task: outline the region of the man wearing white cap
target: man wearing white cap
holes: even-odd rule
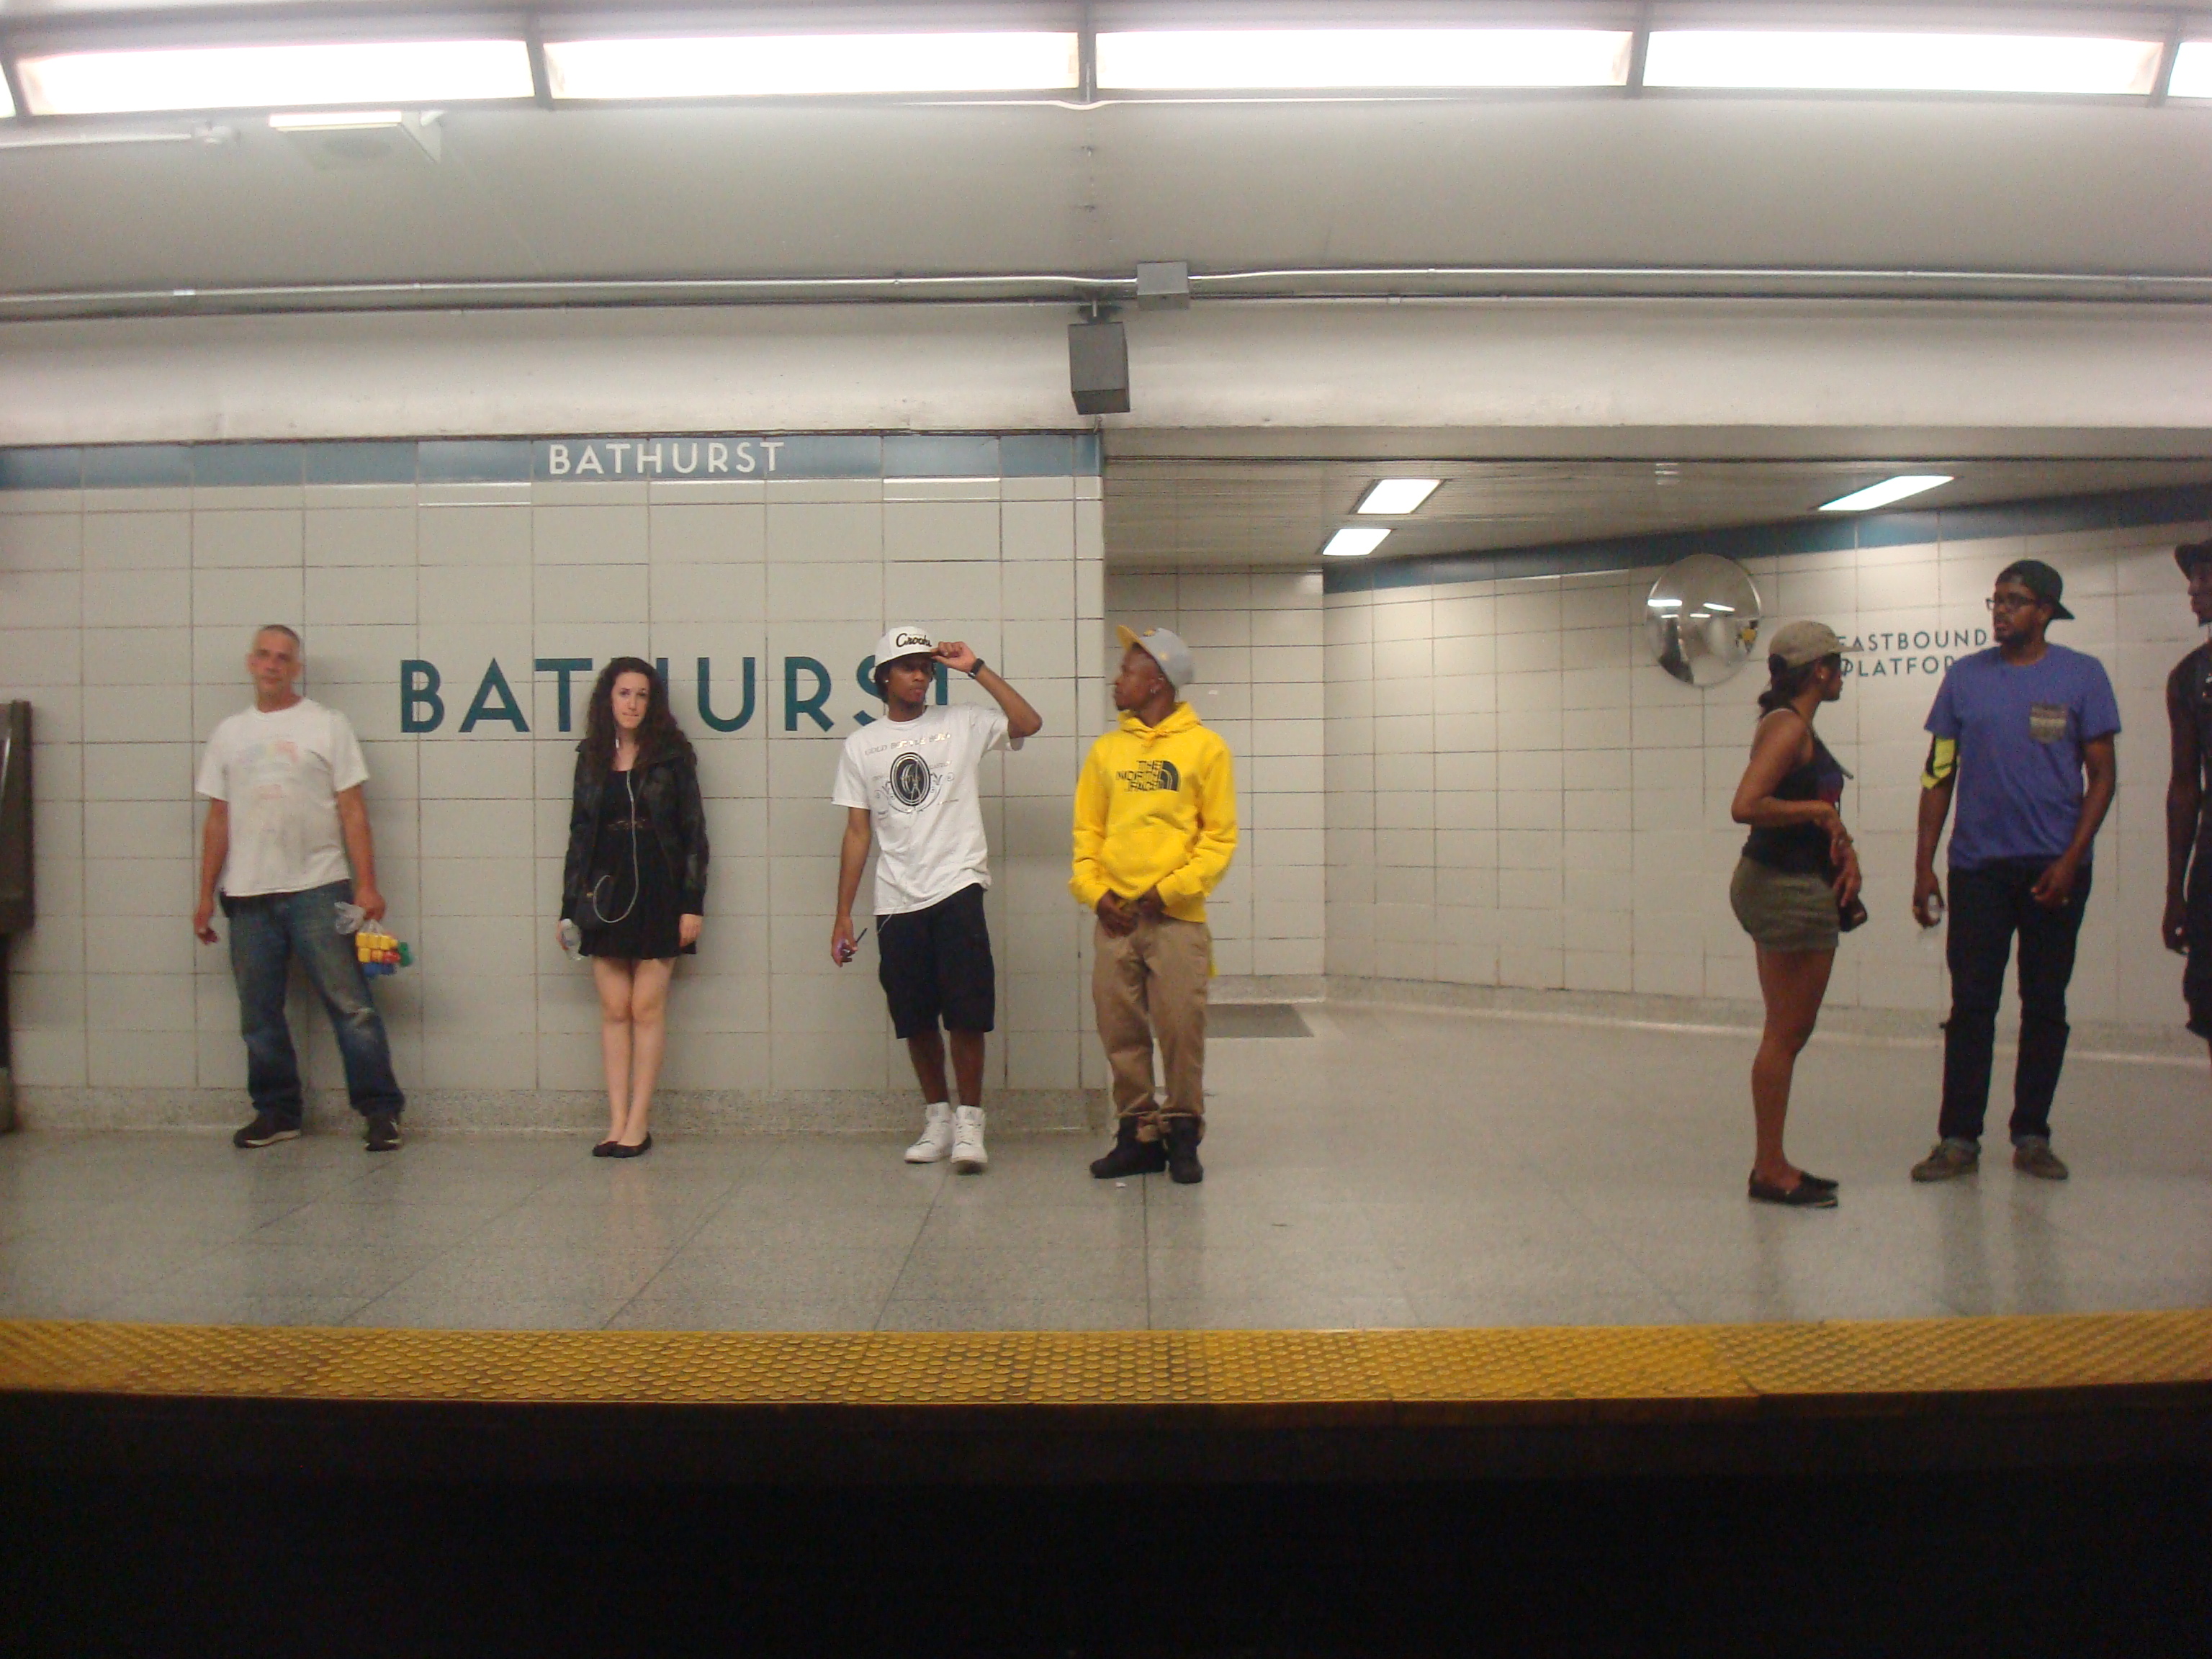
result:
[[[1097,918],[1093,994],[1099,1031],[1109,1060],[1118,1127],[1115,1147],[1090,1167],[1101,1180],[1165,1170],[1180,1184],[1203,1180],[1197,1149],[1204,1131],[1203,1069],[1207,983],[1212,965],[1204,900],[1228,868],[1237,840],[1232,759],[1221,737],[1203,726],[1178,694],[1194,677],[1190,649],[1173,631],[1155,628],[1138,635],[1124,626],[1117,631],[1126,650],[1112,689],[1120,728],[1096,740],[1079,776],[1074,801],[1072,891]],[[1152,1047],[1157,1036],[1165,1066],[1168,1100],[1155,1098]]]
[[[937,641],[927,629],[908,624],[886,631],[876,647],[872,680],[886,703],[886,719],[863,726],[844,743],[832,799],[848,809],[830,951],[840,969],[853,958],[856,945],[852,911],[872,840],[879,844],[874,907],[880,973],[897,1036],[905,1041],[925,1101],[924,1132],[905,1154],[908,1163],[951,1162],[957,1173],[978,1173],[987,1167],[981,1090],[986,1034],[994,1028],[996,985],[982,900],[991,878],[977,787],[979,763],[990,750],[1018,746],[1043,724],[1033,708],[962,641]],[[969,675],[997,703],[996,708],[927,703],[939,665]],[[951,1104],[940,1020],[949,1036],[960,1105]]]

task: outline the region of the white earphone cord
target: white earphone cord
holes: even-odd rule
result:
[[[634,767],[624,773],[625,787],[629,800],[629,831],[632,848],[633,887],[631,898],[620,915],[611,917],[606,915],[600,902],[600,890],[612,880],[611,873],[603,876],[594,882],[589,896],[592,909],[603,926],[613,926],[625,920],[634,909],[641,887],[638,846]]]

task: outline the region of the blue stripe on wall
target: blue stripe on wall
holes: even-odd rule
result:
[[[637,446],[636,439],[585,436],[574,438],[126,445],[0,448],[0,490],[250,485],[526,482],[548,476],[547,444]],[[775,446],[775,477],[797,479],[921,477],[1097,477],[1103,462],[1097,433],[1011,434],[774,434],[744,439],[755,452],[750,477],[767,477],[763,442]],[[660,442],[695,443],[681,435]],[[675,476],[665,465],[656,477]]]

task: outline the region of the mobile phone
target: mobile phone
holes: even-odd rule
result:
[[[842,947],[839,953],[839,962],[849,963],[856,955],[859,944],[869,929],[865,927]]]

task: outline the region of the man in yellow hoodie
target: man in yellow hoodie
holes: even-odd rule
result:
[[[1097,739],[1080,774],[1074,799],[1072,892],[1097,916],[1093,992],[1099,1032],[1109,1060],[1118,1127],[1115,1147],[1090,1168],[1102,1180],[1166,1170],[1172,1180],[1188,1185],[1204,1178],[1196,1148],[1204,1133],[1203,1060],[1211,944],[1204,900],[1227,869],[1237,842],[1232,757],[1220,737],[1205,727],[1178,695],[1194,676],[1190,650],[1173,631],[1155,628],[1138,635],[1125,627],[1117,630],[1126,650],[1112,689],[1120,728]],[[1157,1035],[1166,1068],[1166,1103],[1155,1099],[1152,1045]]]

